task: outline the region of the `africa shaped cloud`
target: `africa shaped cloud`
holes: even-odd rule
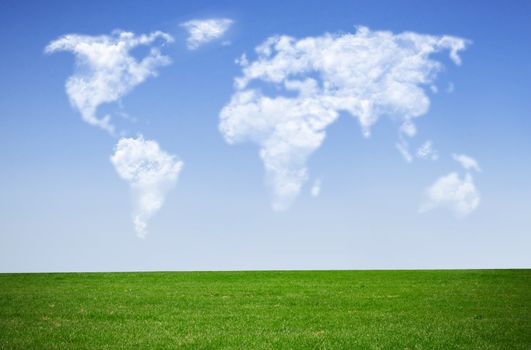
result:
[[[115,128],[111,121],[110,114],[99,118],[96,114],[98,107],[103,104],[116,101],[131,91],[133,87],[141,83],[149,77],[157,75],[157,68],[170,63],[170,58],[161,54],[160,47],[165,43],[173,42],[173,38],[168,34],[158,31],[145,35],[136,35],[130,32],[116,31],[111,35],[91,36],[72,34],[65,35],[49,43],[45,50],[46,54],[61,51],[70,51],[76,55],[76,67],[74,73],[66,82],[66,91],[73,106],[80,111],[83,120],[92,125],[100,127],[114,135]],[[130,50],[141,45],[149,46],[151,51],[140,61],[131,56]]]
[[[462,167],[466,170],[473,170],[479,172],[481,172],[481,168],[479,166],[478,162],[473,158],[469,156],[462,154],[452,154],[453,159],[460,163]]]
[[[456,216],[463,217],[469,214],[479,206],[480,201],[480,197],[471,175],[468,172],[463,179],[457,173],[453,172],[436,180],[425,192],[426,199],[419,211],[424,212],[439,207],[445,207],[453,211]]]
[[[237,62],[242,66],[243,74],[235,80],[236,91],[220,113],[220,130],[228,143],[251,141],[259,145],[260,154],[273,195],[273,210],[286,210],[298,195],[302,186],[308,178],[307,159],[322,143],[326,135],[326,128],[337,119],[340,113],[345,112],[358,119],[364,135],[369,137],[371,127],[381,116],[387,115],[397,119],[401,123],[400,137],[412,137],[416,131],[413,119],[426,113],[430,102],[425,90],[429,88],[443,65],[432,58],[432,54],[448,49],[452,62],[460,64],[458,53],[466,47],[467,41],[457,37],[424,35],[408,32],[397,34],[381,31],[371,31],[365,27],[359,27],[355,34],[325,34],[321,36],[298,39],[286,35],[270,37],[256,48],[257,58],[251,62],[244,54]],[[259,82],[272,84],[274,88],[266,91],[278,91],[274,96],[265,94],[260,88]],[[402,148],[405,156],[411,157],[404,140],[396,146]]]
[[[162,150],[156,141],[146,140],[141,136],[135,138],[121,138],[115,148],[115,153],[111,156],[111,161],[120,177],[127,181],[132,189],[134,194],[135,206],[133,214],[133,221],[137,235],[141,238],[145,238],[147,231],[147,222],[161,207],[167,193],[175,184],[183,165],[176,157]]]
[[[232,24],[233,20],[226,18],[212,18],[214,19],[196,20],[192,20],[182,23],[181,26],[188,32],[187,45],[188,49],[193,50],[210,41],[220,38],[229,28]]]

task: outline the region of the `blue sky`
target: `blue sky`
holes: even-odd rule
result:
[[[425,268],[531,267],[531,103],[529,97],[531,73],[531,4],[521,0],[501,5],[494,2],[340,1],[325,4],[317,1],[268,2],[218,1],[207,2],[139,1],[129,4],[97,0],[89,3],[7,1],[0,4],[0,37],[4,45],[0,59],[0,160],[0,271],[87,271],[154,270]],[[370,128],[370,137],[364,137],[358,117],[345,112],[345,104],[330,106],[329,99],[337,92],[321,91],[328,68],[302,74],[287,71],[278,85],[257,74],[247,87],[237,88],[234,79],[243,76],[246,67],[274,68],[281,53],[261,60],[253,50],[273,35],[293,36],[291,49],[305,37],[319,43],[318,50],[299,52],[303,57],[336,59],[344,53],[322,45],[324,33],[332,33],[333,40],[360,40],[360,26],[368,28],[371,48],[380,43],[378,35],[386,31],[394,48],[384,59],[393,68],[408,60],[414,43],[400,36],[403,32],[416,32],[421,38],[450,36],[466,42],[466,49],[459,51],[460,66],[449,57],[450,46],[438,48],[421,62],[440,62],[441,68],[429,84],[416,84],[400,76],[393,81],[408,87],[397,103],[380,100],[381,84],[364,97],[385,111]],[[114,29],[141,35],[160,31],[174,39],[164,44],[162,36],[127,53],[138,62],[154,48],[171,61],[151,68],[158,76],[148,76],[114,101],[98,106],[97,117],[110,114],[117,130],[114,135],[83,120],[81,109],[71,103],[64,84],[70,77],[87,72],[71,52],[44,53],[47,46],[67,34],[111,37]],[[264,119],[273,129],[294,110],[284,107],[285,115],[261,109],[254,114],[236,108],[225,114],[243,142],[227,143],[232,134],[219,129],[222,112],[240,92],[259,90],[267,97],[300,101],[300,95],[281,86],[293,78],[317,80],[319,92],[309,96],[326,113],[339,114],[322,130],[303,140],[304,146],[286,150],[287,158],[260,158],[260,149],[276,150],[278,140],[251,122]],[[159,160],[161,180],[131,178],[119,168],[137,146]],[[211,19],[230,19],[230,25],[217,36],[190,48],[190,31],[183,23]],[[429,100],[429,108],[413,120],[417,133],[409,136],[402,126],[412,117],[394,110],[420,108],[419,98],[407,99],[418,87]],[[329,78],[349,93],[365,83],[344,81],[362,71],[364,59],[341,79]],[[416,151],[429,140],[438,159],[416,157]],[[452,155],[465,155],[477,161],[481,171],[456,161]],[[150,214],[138,202],[143,198],[162,200]],[[148,227],[141,235],[131,220],[138,214]],[[408,163],[397,149],[397,144],[407,145],[413,159]],[[373,62],[376,50],[355,52],[353,58],[368,52],[367,61]],[[310,190],[317,179],[320,184],[319,196],[312,196]],[[288,175],[304,168],[307,172],[303,179]],[[315,148],[314,140],[322,131],[327,135]],[[234,63],[246,53],[248,66]],[[276,172],[264,171],[268,164],[278,166]],[[279,189],[294,183],[287,195]],[[299,140],[297,130],[286,140]]]

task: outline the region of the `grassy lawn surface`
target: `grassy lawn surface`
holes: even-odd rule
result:
[[[0,349],[317,349],[531,349],[531,270],[462,270],[458,271],[345,271],[225,272],[95,273],[39,274],[0,274]]]

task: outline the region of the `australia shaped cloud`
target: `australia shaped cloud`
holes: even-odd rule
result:
[[[136,233],[141,238],[145,238],[147,231],[147,225],[148,221],[161,207],[168,191],[175,186],[179,174],[184,164],[174,156],[162,150],[157,142],[150,140],[146,140],[141,136],[135,138],[121,138],[115,148],[115,152],[111,157],[111,161],[120,177],[128,182],[133,192],[134,200],[133,221]]]
[[[160,48],[166,43],[172,42],[173,38],[164,32],[158,31],[148,34],[136,35],[130,32],[120,31],[115,31],[110,35],[91,36],[72,34],[65,35],[49,43],[45,49],[45,53],[53,53],[59,51],[70,51],[76,56],[76,67],[73,75],[69,77],[66,83],[66,91],[72,104],[81,114],[83,120],[92,125],[97,126],[115,135],[115,127],[112,123],[110,114],[100,117],[96,114],[98,107],[103,104],[117,101],[149,77],[156,76],[158,67],[171,63],[170,58],[162,54]],[[131,50],[139,46],[147,46],[151,49],[144,58],[138,60],[131,55]]]
[[[474,158],[464,155],[458,155],[454,154],[453,159],[459,162],[466,171],[465,175],[462,177],[456,172],[452,172],[439,178],[430,186],[425,191],[425,197],[424,202],[420,207],[419,212],[423,213],[433,209],[442,207],[450,210],[458,217],[462,218],[468,215],[476,209],[480,203],[480,195],[475,184],[472,174],[467,170],[473,170],[480,172],[479,164]]]
[[[201,20],[195,19],[180,24],[188,33],[187,44],[188,49],[194,50],[206,43],[216,39],[221,38],[233,23],[233,20],[226,18],[214,18],[210,19],[205,19]]]
[[[270,37],[255,49],[257,58],[250,60],[245,54],[237,61],[242,67],[242,75],[235,79],[235,92],[220,113],[219,128],[227,143],[250,142],[256,143],[260,149],[259,153],[265,168],[267,181],[272,190],[273,197],[272,206],[274,210],[284,210],[290,207],[308,178],[307,160],[312,153],[320,147],[326,135],[326,128],[337,119],[340,113],[347,113],[358,120],[364,136],[369,137],[371,127],[382,116],[386,115],[398,121],[400,141],[397,145],[403,154],[410,157],[405,138],[414,136],[416,132],[414,120],[428,112],[430,102],[427,93],[443,65],[432,56],[440,51],[448,51],[450,59],[456,64],[460,64],[459,52],[465,49],[468,40],[452,36],[435,36],[407,32],[396,34],[385,31],[372,31],[365,27],[359,27],[355,33],[333,34],[298,39],[284,35]]]

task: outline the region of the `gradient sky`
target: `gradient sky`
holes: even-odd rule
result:
[[[138,1],[128,4],[116,1],[64,2],[3,1],[0,5],[0,37],[3,47],[0,62],[0,272],[163,270],[443,268],[492,268],[531,267],[531,5],[530,1],[497,2],[463,1],[288,1]],[[372,128],[371,138],[364,138],[358,121],[345,114],[327,128],[326,140],[307,160],[310,176],[295,201],[286,211],[274,212],[257,144],[249,143],[227,144],[218,128],[220,113],[235,91],[234,79],[243,73],[235,62],[244,52],[251,58],[255,47],[274,34],[289,35],[298,39],[330,33],[355,33],[355,26],[367,26],[371,31],[412,32],[433,35],[452,35],[472,42],[461,54],[462,65],[453,64],[445,51],[435,56],[444,66],[434,82],[438,92],[427,91],[431,104],[428,112],[416,120],[417,134],[409,140],[412,152],[429,139],[440,156],[436,161],[415,159],[408,164],[396,149],[399,123],[384,115]],[[44,49],[52,41],[66,34],[109,35],[115,28],[140,34],[161,30],[176,40],[162,49],[173,63],[157,69],[159,75],[145,80],[117,102],[101,106],[101,113],[109,112],[130,137],[141,134],[184,162],[176,187],[167,193],[163,207],[150,219],[147,239],[137,239],[131,222],[132,196],[128,183],[118,176],[110,160],[118,139],[84,122],[65,92],[65,82],[74,71],[74,57],[70,52],[45,54]],[[458,217],[445,207],[419,213],[425,190],[439,178],[455,171],[464,177],[465,171],[452,157],[453,153],[469,155],[479,162],[482,172],[472,173],[481,203],[466,216]],[[181,23],[206,18],[229,18],[234,22],[223,36],[191,51],[186,45],[187,33]],[[312,197],[309,191],[315,178],[321,180],[320,196]],[[124,112],[134,121],[118,117]]]

